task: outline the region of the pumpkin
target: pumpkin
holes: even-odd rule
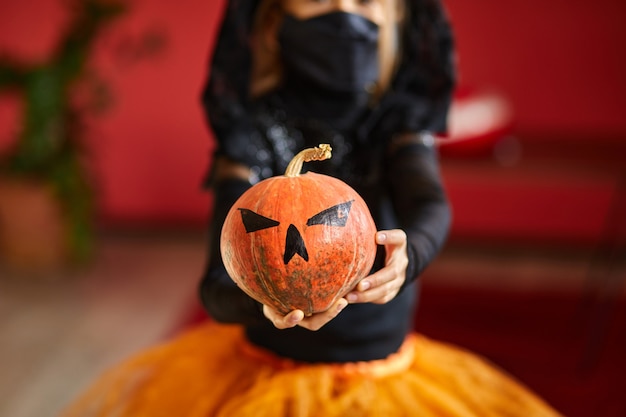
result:
[[[242,194],[227,214],[221,233],[221,254],[228,274],[243,291],[256,300],[284,314],[298,308],[308,316],[328,309],[341,297],[347,294],[372,268],[376,252],[375,234],[376,227],[366,203],[355,190],[339,179],[314,172],[300,173],[304,162],[331,158],[331,146],[324,144],[318,147],[304,150],[294,157],[283,176],[276,176],[261,181]]]

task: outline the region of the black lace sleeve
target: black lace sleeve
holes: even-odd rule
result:
[[[237,155],[239,150],[245,150],[251,135],[255,130],[250,117],[250,97],[249,92],[251,65],[250,32],[253,24],[254,16],[259,0],[228,0],[218,33],[216,42],[209,66],[209,74],[201,98],[206,119],[217,141],[219,153],[227,154],[232,159],[238,160]]]
[[[440,175],[436,150],[432,145],[420,143],[413,143],[401,147],[391,154],[388,163],[388,175],[387,179],[391,192],[393,206],[402,228],[407,234],[408,244],[409,266],[407,272],[407,284],[416,278],[430,263],[441,249],[447,237],[451,221],[451,212]]]
[[[221,228],[232,205],[251,185],[246,181],[230,179],[220,181],[214,184],[214,210],[209,233],[209,251],[208,264],[200,286],[200,298],[205,309],[210,316],[217,321],[227,323],[254,324],[264,319],[261,305],[246,294],[237,286],[227,273],[222,260],[219,247]]]

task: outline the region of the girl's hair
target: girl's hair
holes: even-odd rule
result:
[[[252,69],[250,85],[250,93],[251,97],[257,97],[273,90],[280,84],[282,77],[282,67],[276,38],[284,13],[280,0],[262,0],[258,7],[252,32],[251,46],[252,54]],[[388,89],[400,59],[400,55],[402,26],[405,14],[404,0],[373,0],[380,2],[383,7],[385,18],[385,23],[379,27],[379,78],[375,90],[371,92],[374,100],[378,99]]]

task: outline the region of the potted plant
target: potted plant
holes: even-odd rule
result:
[[[9,150],[0,156],[0,244],[4,261],[18,266],[57,265],[88,258],[92,248],[94,207],[92,184],[85,166],[85,142],[86,118],[102,107],[107,93],[106,85],[95,74],[89,63],[97,39],[107,25],[123,13],[124,8],[120,3],[103,0],[69,0],[71,19],[52,54],[45,62],[25,63],[7,56],[0,56],[0,93],[18,94],[21,106],[20,129]]]

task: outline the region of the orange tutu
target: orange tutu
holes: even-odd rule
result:
[[[122,417],[214,417],[267,417],[288,416],[292,417],[435,416],[499,417],[504,416],[536,417],[561,415],[512,378],[474,354],[418,335],[411,335],[399,351],[385,360],[345,364],[304,364],[277,357],[246,342],[241,327],[207,323],[186,332],[174,340],[141,353],[106,373],[63,413],[63,417],[111,416]]]

